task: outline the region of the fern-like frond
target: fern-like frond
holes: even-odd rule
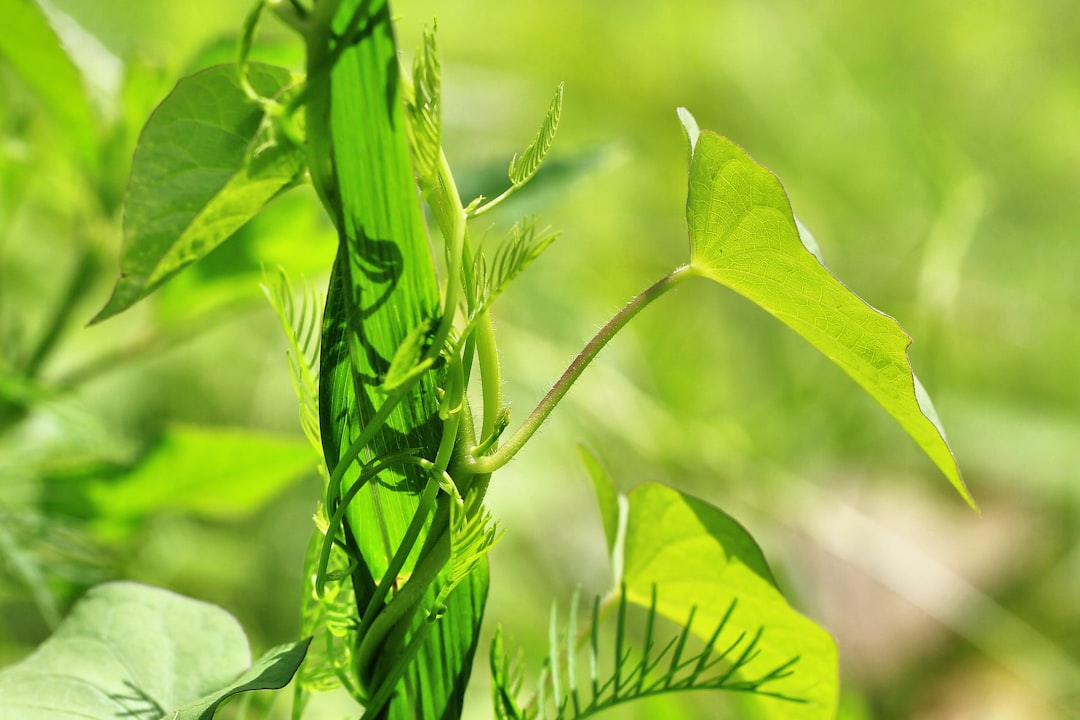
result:
[[[508,172],[511,186],[497,197],[485,202],[483,196],[476,198],[465,207],[464,211],[467,217],[476,217],[485,213],[497,206],[523,186],[536,174],[547,155],[553,143],[561,116],[563,101],[564,84],[560,83],[539,131],[522,153],[514,155],[510,163]]]
[[[470,518],[467,514],[464,505],[452,497],[450,506],[451,524],[451,553],[449,563],[449,570],[445,585],[440,590],[435,605],[437,614],[447,600],[450,594],[473,570],[501,538],[503,534],[487,509],[482,506]]]
[[[349,572],[350,563],[340,549],[332,553],[327,573],[334,577],[334,581],[326,583],[321,594],[317,591],[315,578],[318,570],[320,553],[325,540],[326,522],[322,517],[310,541],[305,561],[305,573],[304,592],[301,605],[301,636],[312,636],[313,640],[297,676],[300,688],[306,692],[325,692],[344,685],[355,697],[355,691],[349,678],[358,617]]]
[[[407,114],[409,122],[409,132],[416,173],[422,187],[427,188],[433,183],[438,168],[441,149],[441,130],[442,122],[441,99],[441,62],[436,41],[435,27],[425,27],[422,41],[414,57],[413,68],[413,91],[411,100],[407,104]]]
[[[301,426],[306,436],[322,458],[322,451],[320,436],[318,406],[318,364],[321,336],[320,332],[322,299],[317,290],[308,284],[297,303],[293,288],[284,270],[278,266],[276,274],[265,273],[262,288],[280,321],[288,343],[287,355],[292,385],[299,401],[299,413]]]
[[[388,393],[409,381],[413,378],[429,369],[434,363],[433,359],[425,359],[424,355],[430,343],[433,322],[429,319],[425,319],[408,333],[396,350],[380,386],[381,391]]]
[[[524,184],[534,176],[545,158],[553,142],[561,116],[563,100],[564,84],[560,83],[539,131],[533,140],[520,155],[515,155],[509,166],[509,177],[513,186],[519,186]]]
[[[754,693],[798,704],[806,700],[771,691],[768,684],[791,674],[800,657],[796,656],[779,666],[759,670],[754,663],[765,628],[761,628],[751,637],[742,632],[730,639],[724,631],[738,601],[734,600],[704,646],[690,650],[694,612],[674,636],[661,643],[658,638],[656,588],[647,612],[640,649],[631,648],[625,588],[616,597],[613,648],[609,655],[601,650],[601,601],[597,597],[592,607],[592,620],[585,632],[580,632],[577,615],[578,600],[575,594],[565,629],[560,627],[556,610],[553,606],[549,635],[550,648],[540,676],[536,695],[526,705],[519,704],[521,665],[508,657],[500,634],[492,645],[491,664],[495,715],[502,720],[572,720],[589,717],[626,702],[673,692],[707,690]],[[584,647],[587,669],[579,668],[578,659]]]
[[[501,625],[496,630],[491,642],[490,665],[492,680],[492,696],[495,715],[497,720],[527,720],[525,710],[519,706],[516,699],[520,693],[524,675],[523,651],[519,650],[512,659],[505,652]]]
[[[511,236],[499,246],[490,262],[483,253],[477,253],[473,269],[474,284],[469,290],[472,294],[469,301],[473,317],[489,309],[496,299],[515,278],[519,275],[558,237],[558,233],[549,229],[537,230],[535,219],[529,218],[513,225]]]

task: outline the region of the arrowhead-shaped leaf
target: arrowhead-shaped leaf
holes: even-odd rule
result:
[[[714,280],[747,297],[788,325],[846,372],[891,414],[936,464],[970,506],[975,507],[927,394],[914,375],[906,351],[912,341],[896,320],[872,307],[837,280],[804,245],[783,186],[772,172],[756,163],[742,148],[713,132],[699,131],[688,112],[680,110],[691,146],[687,216],[691,248],[691,271]]]
[[[248,641],[236,620],[221,608],[158,589],[127,582],[103,584],[89,591],[50,637],[34,653],[16,665],[0,671],[0,716],[32,720],[65,720],[71,718],[139,717],[209,720],[220,703],[230,695],[249,690],[280,688],[289,682],[303,658],[308,641],[277,647],[251,668]]]
[[[769,718],[797,720],[831,720],[836,715],[838,696],[838,666],[836,646],[826,631],[792,609],[779,591],[759,547],[747,531],[732,518],[706,502],[658,484],[643,484],[630,493],[624,552],[624,580],[628,600],[649,608],[655,585],[658,612],[683,625],[694,609],[694,631],[706,637],[723,622],[724,628],[716,642],[718,649],[734,645],[730,660],[750,650],[739,677],[746,683],[757,684],[750,696],[763,704]]]
[[[219,65],[183,79],[155,111],[142,131],[136,150],[125,202],[121,275],[110,300],[92,322],[98,322],[127,309],[190,264],[208,254],[254,216],[271,198],[296,181],[304,165],[303,149],[288,141],[266,144],[269,135],[262,131],[265,115],[263,108],[244,94],[234,65]],[[267,98],[279,95],[296,80],[288,69],[251,62],[247,77],[256,91]]]

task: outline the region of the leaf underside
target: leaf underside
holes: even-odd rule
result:
[[[126,581],[96,586],[80,600],[50,638],[25,660],[0,672],[0,716],[32,720],[62,720],[75,717],[106,717],[175,718],[179,720],[209,720],[226,697],[250,690],[283,688],[303,660],[308,641],[279,646],[251,667],[248,641],[236,620],[221,608],[162,590]]]

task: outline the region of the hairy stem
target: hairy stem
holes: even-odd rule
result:
[[[477,473],[490,473],[506,464],[529,440],[604,346],[635,316],[649,304],[676,286],[680,282],[696,272],[689,266],[683,266],[665,276],[637,296],[611,319],[589,342],[576,357],[530,415],[504,445],[492,453],[476,459],[473,468]]]

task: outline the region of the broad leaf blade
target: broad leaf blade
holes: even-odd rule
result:
[[[99,514],[112,520],[134,521],[160,510],[189,511],[208,517],[224,518],[242,516],[255,510],[293,481],[316,466],[318,460],[308,443],[297,438],[232,428],[210,428],[178,425],[170,428],[139,464],[127,474],[115,480],[98,482],[90,486],[88,494]]]
[[[656,586],[658,612],[683,625],[695,607],[694,631],[705,636],[720,624],[729,607],[735,605],[715,646],[725,649],[743,634],[742,644],[761,631],[755,654],[739,674],[747,681],[757,680],[789,662],[786,676],[762,682],[757,693],[773,693],[788,699],[755,696],[767,708],[768,717],[798,720],[823,720],[835,717],[838,698],[838,669],[836,648],[830,636],[816,624],[794,611],[779,591],[759,547],[745,529],[722,511],[703,501],[658,484],[643,484],[630,493],[624,556],[624,579],[628,599],[647,608]]]
[[[92,322],[99,322],[128,308],[191,263],[208,254],[254,216],[273,197],[296,181],[303,167],[303,150],[289,143],[264,145],[269,135],[260,132],[265,119],[262,107],[243,94],[234,65],[219,65],[183,79],[154,112],[139,138],[125,203],[121,276],[110,300]],[[252,62],[247,78],[258,93],[268,97],[279,95],[296,80],[288,69]]]
[[[250,689],[278,687],[289,679],[302,658],[306,642],[279,648],[250,670],[248,641],[236,620],[223,609],[163,590],[126,582],[101,585],[88,592],[48,640],[23,661],[0,672],[0,716],[32,720],[59,720],[76,717],[175,717],[205,720],[212,717],[213,709],[225,696]],[[173,714],[178,709],[201,701],[213,703],[198,714]]]
[[[732,142],[710,131],[696,132],[696,125],[687,128],[692,147],[687,214],[691,247],[691,266],[696,272],[742,294],[788,325],[847,373],[890,413],[935,463],[970,506],[975,507],[937,417],[913,373],[907,353],[911,340],[896,320],[870,306],[841,283],[811,253],[802,240],[786,194],[779,180]]]
[[[332,207],[342,242],[332,275],[324,318],[319,397],[324,457],[331,473],[362,427],[366,427],[387,397],[379,387],[407,333],[434,317],[439,303],[439,290],[416,185],[398,73],[399,64],[388,4],[342,0],[335,15],[333,29],[339,34],[360,26],[365,30],[339,54],[327,76],[331,39],[314,34],[309,38],[308,123],[314,182]],[[486,562],[482,562],[448,598],[446,609],[427,636],[396,695],[385,710],[388,718],[446,718],[459,717],[479,630],[488,583]],[[347,537],[362,557],[352,578],[359,605],[364,606],[385,571],[418,505],[418,495],[429,479],[410,466],[372,481],[353,499],[346,514]],[[425,373],[368,445],[365,460],[416,447],[423,456],[434,457],[441,437],[434,372]],[[332,158],[332,178],[317,172],[324,151]],[[354,468],[345,475],[343,488],[353,483],[358,473]],[[422,612],[413,618],[413,631],[428,620]],[[416,559],[412,555],[401,572],[408,575]],[[434,590],[424,602],[434,601]]]
[[[97,165],[95,130],[97,120],[88,100],[80,71],[64,51],[58,38],[38,4],[30,0],[0,0],[0,15],[4,20],[4,30],[0,34],[0,54],[38,95],[62,127],[64,139],[72,145],[83,162],[91,168]]]

